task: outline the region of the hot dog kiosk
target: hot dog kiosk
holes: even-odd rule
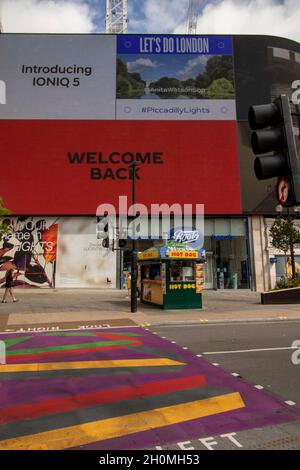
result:
[[[138,284],[141,302],[153,304],[159,306],[164,309],[185,309],[202,308],[202,293],[204,285],[204,273],[203,269],[205,258],[205,249],[193,250],[184,244],[175,242],[169,242],[168,245],[153,247],[143,252],[138,255]]]

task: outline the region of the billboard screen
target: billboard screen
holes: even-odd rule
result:
[[[134,158],[141,162],[137,170],[137,202],[146,204],[149,209],[152,203],[205,204],[205,212],[218,214],[237,213],[241,212],[235,121],[223,122],[167,121],[163,122],[125,121],[0,121],[1,145],[1,193],[6,205],[16,214],[91,214],[95,214],[98,204],[111,203],[118,207],[118,197],[126,194],[131,205],[131,182],[128,168]]]
[[[206,213],[223,214],[241,213],[237,150],[232,38],[228,36],[195,36],[123,35],[118,37],[111,35],[0,35],[1,79],[5,86],[5,94],[0,105],[1,158],[4,177],[1,186],[1,193],[6,205],[16,214],[65,214],[94,214],[98,205],[102,203],[117,204],[119,195],[132,195],[128,167],[133,158],[141,159],[141,164],[137,171],[137,200],[149,207],[151,203],[205,204]]]
[[[298,43],[280,38],[253,36],[119,35],[39,35],[1,34],[0,39],[0,80],[1,184],[0,195],[15,214],[75,215],[93,215],[98,204],[105,202],[116,204],[119,195],[131,195],[131,182],[127,174],[132,154],[142,161],[138,171],[138,199],[144,203],[179,203],[205,204],[205,214],[273,213],[275,209],[275,180],[257,181],[253,169],[254,157],[250,149],[247,113],[249,105],[267,103],[280,93],[287,93],[293,98],[300,98],[300,47]],[[299,144],[299,128],[295,120],[295,134]]]

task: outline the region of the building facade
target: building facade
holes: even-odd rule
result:
[[[284,273],[284,257],[271,248],[268,231],[276,212],[275,179],[257,182],[253,169],[254,157],[250,148],[247,116],[249,106],[271,102],[273,98],[285,92],[290,98],[294,110],[300,107],[300,44],[286,39],[266,36],[104,35],[62,35],[0,34],[0,86],[1,176],[0,195],[13,214],[6,217],[10,232],[0,243],[0,285],[4,282],[5,271],[11,267],[17,268],[16,287],[93,287],[122,287],[129,268],[130,239],[122,251],[105,249],[95,235],[99,206],[106,204],[116,207],[116,215],[121,215],[120,197],[126,198],[130,207],[132,184],[130,166],[133,161],[139,161],[137,172],[137,202],[150,212],[153,205],[190,205],[193,215],[197,204],[204,205],[205,220],[203,238],[207,256],[205,276],[206,288],[219,289],[253,288],[260,291],[270,289]],[[152,234],[140,237],[138,244],[140,250],[161,242],[165,235],[160,221]],[[294,125],[295,137],[299,148],[299,123],[295,116]],[[176,228],[172,216],[170,229]],[[166,217],[162,207],[161,218]],[[114,228],[118,229],[118,216]]]

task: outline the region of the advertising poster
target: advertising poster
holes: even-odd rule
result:
[[[115,253],[102,247],[102,241],[96,238],[96,217],[59,217],[59,223],[58,252],[56,283],[56,287],[61,288],[107,288],[116,286],[116,258]]]
[[[5,285],[5,273],[10,269],[15,269],[13,287],[20,288],[43,287],[55,287],[55,278],[57,255],[57,242],[58,228],[57,219],[46,219],[35,217],[21,217],[16,218],[8,217],[2,220],[9,228],[9,232],[0,242],[0,286]]]
[[[78,217],[21,217],[9,216],[3,220],[9,227],[9,233],[0,242],[0,287],[4,286],[6,270],[14,269],[13,288],[60,288],[87,287],[92,288],[111,287],[116,285],[116,258],[113,252],[102,247],[101,240],[96,239],[96,217]]]
[[[0,119],[115,119],[116,37],[111,35],[64,35],[0,34]]]
[[[120,35],[117,39],[117,118],[121,119],[196,120],[222,120],[235,119],[235,101],[232,40],[231,36],[208,36],[156,35],[148,36]]]

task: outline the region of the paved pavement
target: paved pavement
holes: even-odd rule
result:
[[[171,310],[167,311],[138,303],[138,313],[130,313],[130,300],[126,295],[126,291],[111,289],[98,290],[94,289],[84,289],[38,290],[34,289],[26,290],[19,289],[15,293],[19,299],[19,303],[0,304],[0,329],[16,325],[43,324],[63,322],[93,322],[98,325],[109,324],[114,320],[123,319],[128,319],[140,325],[149,325],[191,323],[199,323],[225,321],[244,321],[300,319],[300,305],[260,305],[260,294],[246,290],[236,290],[204,291],[203,309],[189,310]]]

